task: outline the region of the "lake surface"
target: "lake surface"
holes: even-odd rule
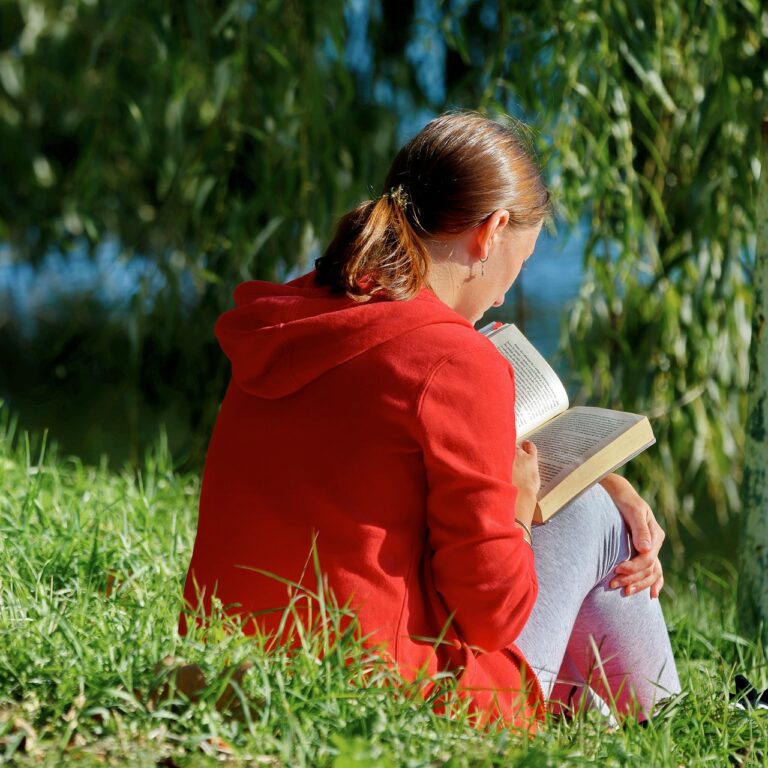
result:
[[[27,361],[23,375],[10,376],[6,367],[20,364],[0,348],[0,395],[19,416],[22,426],[37,432],[47,428],[65,452],[76,454],[95,462],[103,451],[118,465],[132,454],[125,447],[139,434],[151,440],[160,420],[166,420],[171,444],[184,444],[184,417],[178,410],[151,411],[132,395],[124,378],[108,381],[86,370],[87,380],[74,387],[67,377],[67,330],[98,327],[99,319],[83,325],[81,318],[96,307],[104,310],[100,316],[118,325],[131,319],[131,306],[139,297],[148,308],[161,297],[166,280],[152,261],[138,256],[123,260],[119,243],[110,239],[97,248],[92,258],[83,250],[66,254],[50,253],[36,268],[26,263],[13,263],[9,249],[0,245],[0,329],[12,327],[17,348],[35,350],[37,328],[43,323],[49,334],[60,325],[62,338],[54,338],[55,345],[63,348],[61,364],[45,375]],[[493,318],[517,323],[543,355],[552,361],[557,348],[563,311],[578,292],[582,271],[583,234],[577,230],[554,238],[545,230],[502,307],[490,310],[483,322]],[[182,288],[185,299],[193,308],[196,296],[191,278]],[[126,403],[138,410],[129,429]],[[17,382],[12,390],[2,382],[11,380]],[[82,338],[69,345],[78,350]]]
[[[72,297],[90,297],[117,314],[128,311],[131,302],[141,289],[149,304],[160,294],[165,284],[165,278],[151,260],[136,256],[127,261],[121,258],[119,242],[108,240],[97,249],[93,259],[83,250],[66,254],[51,252],[37,268],[25,263],[13,263],[9,247],[0,246],[0,325],[10,321],[25,335],[34,336],[37,319],[55,314],[59,306],[68,304]],[[526,334],[547,358],[556,351],[562,312],[578,292],[582,274],[583,233],[578,229],[555,238],[543,231],[533,255],[524,266],[517,283],[508,294],[504,306],[492,311],[492,316],[523,325]],[[194,290],[190,280],[185,292],[188,301],[194,302]]]

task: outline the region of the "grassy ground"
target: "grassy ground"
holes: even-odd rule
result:
[[[432,766],[713,765],[768,765],[768,714],[728,710],[727,692],[737,671],[765,687],[768,673],[762,647],[735,634],[734,577],[725,564],[669,575],[672,587],[665,591],[665,609],[684,687],[683,694],[646,728],[633,724],[611,733],[592,715],[573,723],[551,722],[531,741],[502,730],[474,730],[460,710],[453,718],[435,715],[428,704],[394,687],[391,673],[350,638],[308,637],[301,651],[289,657],[279,652],[270,654],[240,637],[228,635],[207,643],[176,636],[176,626],[182,583],[193,538],[198,487],[196,478],[175,475],[161,440],[140,472],[114,473],[57,457],[40,440],[16,435],[7,413],[0,406],[0,758],[24,765],[213,765],[222,761],[272,766]],[[178,696],[152,697],[164,681],[157,662],[168,655],[198,663],[211,683],[195,703]],[[237,717],[216,707],[233,669],[246,658],[254,665],[234,689]]]

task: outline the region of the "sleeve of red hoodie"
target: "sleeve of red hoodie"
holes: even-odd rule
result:
[[[422,431],[422,443],[428,486],[428,522],[434,580],[464,642],[491,652],[511,645],[522,629],[536,600],[537,588],[533,552],[515,521],[516,489],[511,480],[515,452],[514,387],[512,369],[493,347],[481,345],[443,358],[433,367],[420,393],[417,412]]]

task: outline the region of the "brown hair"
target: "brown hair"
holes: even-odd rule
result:
[[[514,123],[491,119],[477,112],[459,111],[444,114],[431,121],[399,151],[392,164],[384,185],[385,193],[377,200],[366,201],[340,219],[333,239],[322,256],[316,260],[316,282],[358,300],[367,300],[374,293],[382,291],[391,299],[410,299],[425,285],[431,259],[423,239],[461,233],[480,224],[497,209],[507,209],[510,214],[510,226],[524,228],[536,226],[549,213],[549,196],[538,167]]]

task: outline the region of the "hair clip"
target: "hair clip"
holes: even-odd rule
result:
[[[409,201],[409,197],[402,184],[400,184],[395,188],[391,189],[386,196],[397,205],[400,209],[404,211]]]

